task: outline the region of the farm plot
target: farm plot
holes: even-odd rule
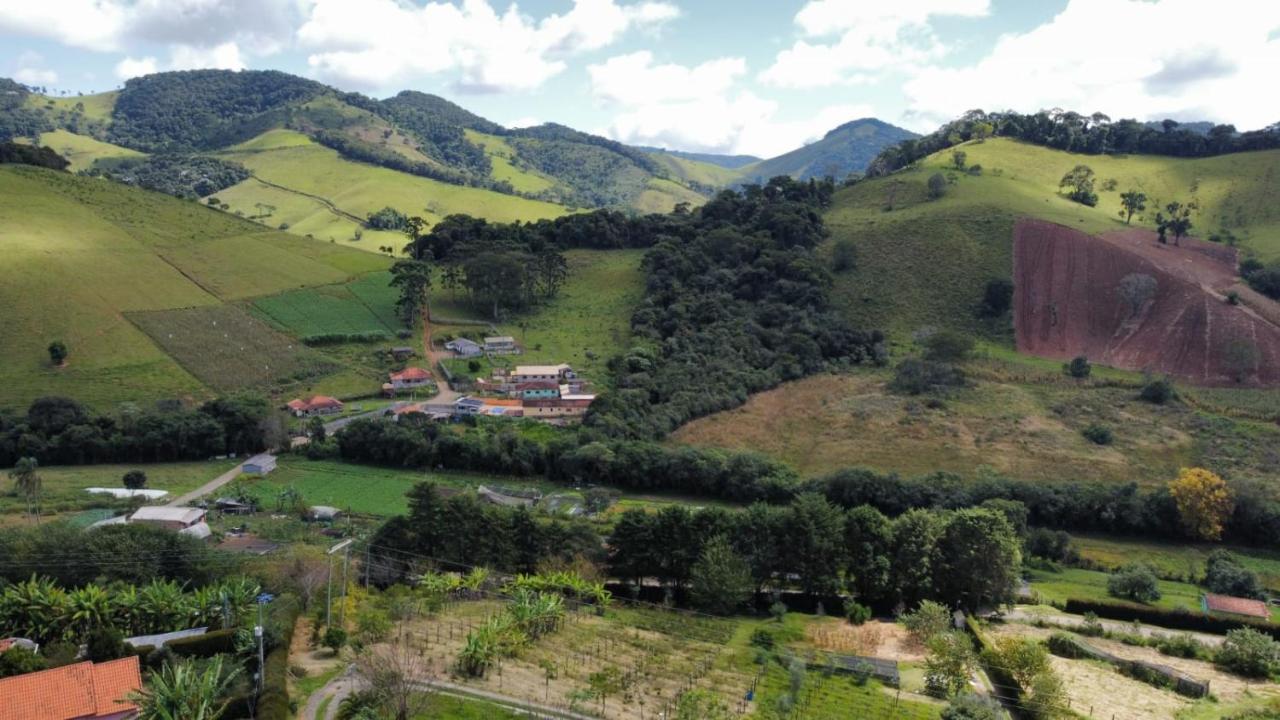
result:
[[[1071,598],[1090,600],[1114,601],[1107,591],[1108,573],[1075,568],[1067,568],[1057,572],[1030,570],[1031,589],[1047,603],[1062,603]],[[1152,604],[1157,607],[1169,609],[1181,608],[1192,611],[1199,611],[1201,590],[1195,585],[1187,583],[1159,580],[1158,585],[1162,596]]]
[[[137,466],[112,464],[81,466],[51,466],[38,468],[42,483],[42,514],[60,514],[95,508],[119,508],[128,506],[128,502],[116,500],[107,495],[92,495],[84,491],[90,487],[122,488],[122,476],[132,469],[142,469],[147,475],[147,489],[168,491],[171,495],[158,501],[159,503],[193,489],[225,472],[237,463],[233,460],[220,461],[146,464]],[[16,493],[4,492],[0,494],[0,514],[17,514],[26,512],[26,501]]]
[[[333,333],[351,334],[377,332],[392,335],[398,324],[393,327],[384,322],[387,308],[378,308],[384,312],[379,313],[353,291],[354,283],[338,284],[292,291],[257,299],[253,304],[254,308],[276,325],[300,337]],[[367,296],[379,301],[387,299],[368,292],[368,282],[361,282]],[[379,278],[385,278],[387,273],[374,273]]]
[[[208,386],[219,391],[229,391],[247,387],[264,388],[317,377],[331,372],[338,367],[314,351],[272,329],[237,306],[222,305],[184,309],[131,313],[127,317],[189,372]]]

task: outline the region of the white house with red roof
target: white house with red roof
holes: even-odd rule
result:
[[[432,376],[428,371],[417,367],[408,367],[401,371],[390,373],[389,378],[391,388],[395,390],[419,388],[432,385]]]
[[[291,412],[297,417],[306,417],[324,415],[341,414],[344,404],[335,398],[327,396],[317,395],[305,400],[301,399],[290,400],[286,405]]]

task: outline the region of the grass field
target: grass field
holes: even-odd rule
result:
[[[212,389],[227,392],[243,388],[267,389],[328,374],[338,368],[319,353],[280,333],[236,305],[214,305],[192,308],[131,313],[128,318],[195,377]]]
[[[254,204],[262,202],[276,206],[270,224],[288,223],[290,232],[373,250],[391,240],[391,234],[365,233],[361,241],[353,241],[355,221],[341,216],[341,212],[359,219],[388,205],[411,215],[422,215],[430,224],[449,214],[466,213],[501,222],[557,217],[567,211],[560,206],[480,189],[444,183],[372,165],[344,160],[337,152],[314,143],[301,134],[286,130],[273,130],[221,153],[225,157],[245,164],[259,179],[305,195],[300,199],[286,199],[282,191],[263,192],[261,183],[251,179],[216,194],[220,199],[247,215],[258,214]],[[394,244],[397,248],[404,243],[401,236]],[[325,207],[326,201],[340,212]]]
[[[678,203],[687,203],[691,206],[695,207],[704,203],[706,198],[685,186],[671,180],[663,178],[651,177],[646,183],[645,188],[636,199],[632,201],[631,206],[641,213],[669,213]]]
[[[1030,570],[1030,581],[1032,590],[1040,595],[1043,601],[1060,604],[1071,598],[1108,601],[1116,600],[1107,593],[1108,573],[1075,568],[1066,568],[1057,573],[1038,570]],[[1182,608],[1192,611],[1199,611],[1201,590],[1194,584],[1164,580],[1158,580],[1161,598],[1151,604],[1156,607],[1168,609]]]
[[[805,474],[816,475],[851,466],[864,466],[912,477],[940,469],[974,477],[986,469],[1029,482],[1078,481],[1138,482],[1150,486],[1169,482],[1183,466],[1206,466],[1232,479],[1274,477],[1280,469],[1274,450],[1280,431],[1273,425],[1213,415],[1179,404],[1156,406],[1136,400],[1133,388],[1076,385],[1058,375],[1053,382],[979,380],[974,386],[952,393],[939,408],[928,408],[921,399],[892,394],[886,389],[887,371],[859,371],[849,374],[808,378],[753,396],[745,406],[697,420],[675,431],[673,442],[757,450],[783,459]],[[1084,438],[1081,431],[1093,422],[1111,427],[1116,440],[1109,446],[1097,446]]]
[[[492,176],[494,180],[510,182],[514,189],[521,192],[535,193],[557,186],[556,180],[531,170],[517,167],[513,162],[516,157],[516,152],[506,140],[500,137],[466,129],[465,134],[468,141],[483,148],[492,165]]]
[[[1073,535],[1073,542],[1082,558],[1105,567],[1114,568],[1132,562],[1140,562],[1153,566],[1162,576],[1194,579],[1204,576],[1206,559],[1211,552],[1223,546],[1217,545],[1189,543],[1169,543],[1136,539],[1089,535]],[[1264,585],[1273,591],[1280,591],[1280,553],[1258,548],[1228,547],[1230,551],[1244,566],[1257,574]]]
[[[686,182],[693,182],[714,187],[722,187],[727,186],[739,179],[740,173],[736,170],[704,162],[697,161],[661,152],[648,153],[651,158],[666,170],[672,178]]]
[[[128,502],[116,500],[106,495],[92,495],[83,491],[89,487],[123,488],[121,479],[128,470],[141,469],[148,475],[147,489],[168,490],[170,495],[161,502],[191,490],[227,471],[237,463],[233,460],[220,461],[129,465],[52,466],[39,468],[38,472],[42,480],[42,515],[71,513],[95,507],[126,507]],[[0,495],[0,516],[26,513],[26,500],[14,492],[10,482],[4,477],[3,491]]]
[[[87,169],[98,159],[121,157],[141,157],[144,153],[97,140],[87,136],[75,134],[63,129],[41,134],[37,144],[44,146],[49,146],[69,160],[72,164],[67,168],[71,173]]]
[[[70,113],[75,111],[77,105],[83,106],[83,115],[90,120],[105,121],[109,120],[118,96],[118,90],[94,94],[62,97],[33,94],[27,97],[27,104],[32,107],[39,108],[45,108]]]
[[[274,324],[298,336],[305,336],[326,333],[348,333],[383,332],[390,336],[404,326],[395,318],[394,309],[396,291],[388,285],[390,275],[386,272],[376,272],[363,276],[352,282],[297,290],[260,298],[252,306]]]

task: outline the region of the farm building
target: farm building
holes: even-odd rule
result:
[[[546,382],[559,384],[567,380],[576,379],[576,374],[569,365],[563,363],[556,365],[539,365],[517,366],[508,377],[508,381],[516,384]]]
[[[496,355],[501,355],[518,354],[520,350],[516,343],[514,338],[510,336],[496,336],[484,338],[484,351],[489,354]]]
[[[524,413],[522,401],[518,399],[479,397],[461,397],[454,402],[454,416],[479,415],[515,417],[522,417]]]
[[[205,520],[205,510],[198,508],[174,506],[143,506],[126,519],[128,524],[148,524],[172,530],[201,539],[208,538],[212,533]]]
[[[268,453],[263,453],[252,457],[243,464],[243,472],[249,474],[254,474],[265,475],[276,469],[277,457]]]
[[[432,378],[430,373],[422,368],[414,367],[410,367],[398,372],[394,372],[389,375],[390,384],[393,390],[409,389],[429,386],[432,382]]]
[[[541,493],[535,490],[526,490],[520,491],[503,488],[491,488],[481,484],[476,491],[477,495],[482,499],[492,504],[509,507],[533,507],[541,498]]]
[[[86,661],[46,670],[0,679],[0,720],[125,720],[138,716],[138,706],[129,698],[143,689],[137,656],[129,657],[102,663]]]
[[[1204,593],[1201,599],[1202,610],[1207,613],[1217,613],[1266,619],[1270,619],[1270,611],[1266,603],[1260,600],[1221,595],[1210,593]]]
[[[581,417],[585,414],[595,399],[595,395],[562,395],[556,398],[538,399],[529,399],[524,402],[525,416],[539,418]]]
[[[484,349],[480,344],[465,338],[458,338],[445,343],[444,347],[453,352],[460,358],[469,358],[483,355]]]
[[[296,399],[289,401],[286,406],[296,417],[305,417],[321,415],[328,415],[341,413],[343,409],[343,403],[335,398],[318,395],[306,400]]]
[[[390,353],[393,359],[398,362],[402,362],[415,355],[416,353],[414,349],[415,348],[404,346],[390,348]]]

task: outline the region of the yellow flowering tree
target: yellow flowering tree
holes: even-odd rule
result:
[[[1206,540],[1220,540],[1225,523],[1234,509],[1232,493],[1226,482],[1218,475],[1204,468],[1183,468],[1176,479],[1169,484],[1169,489],[1174,500],[1185,528],[1196,538]]]

